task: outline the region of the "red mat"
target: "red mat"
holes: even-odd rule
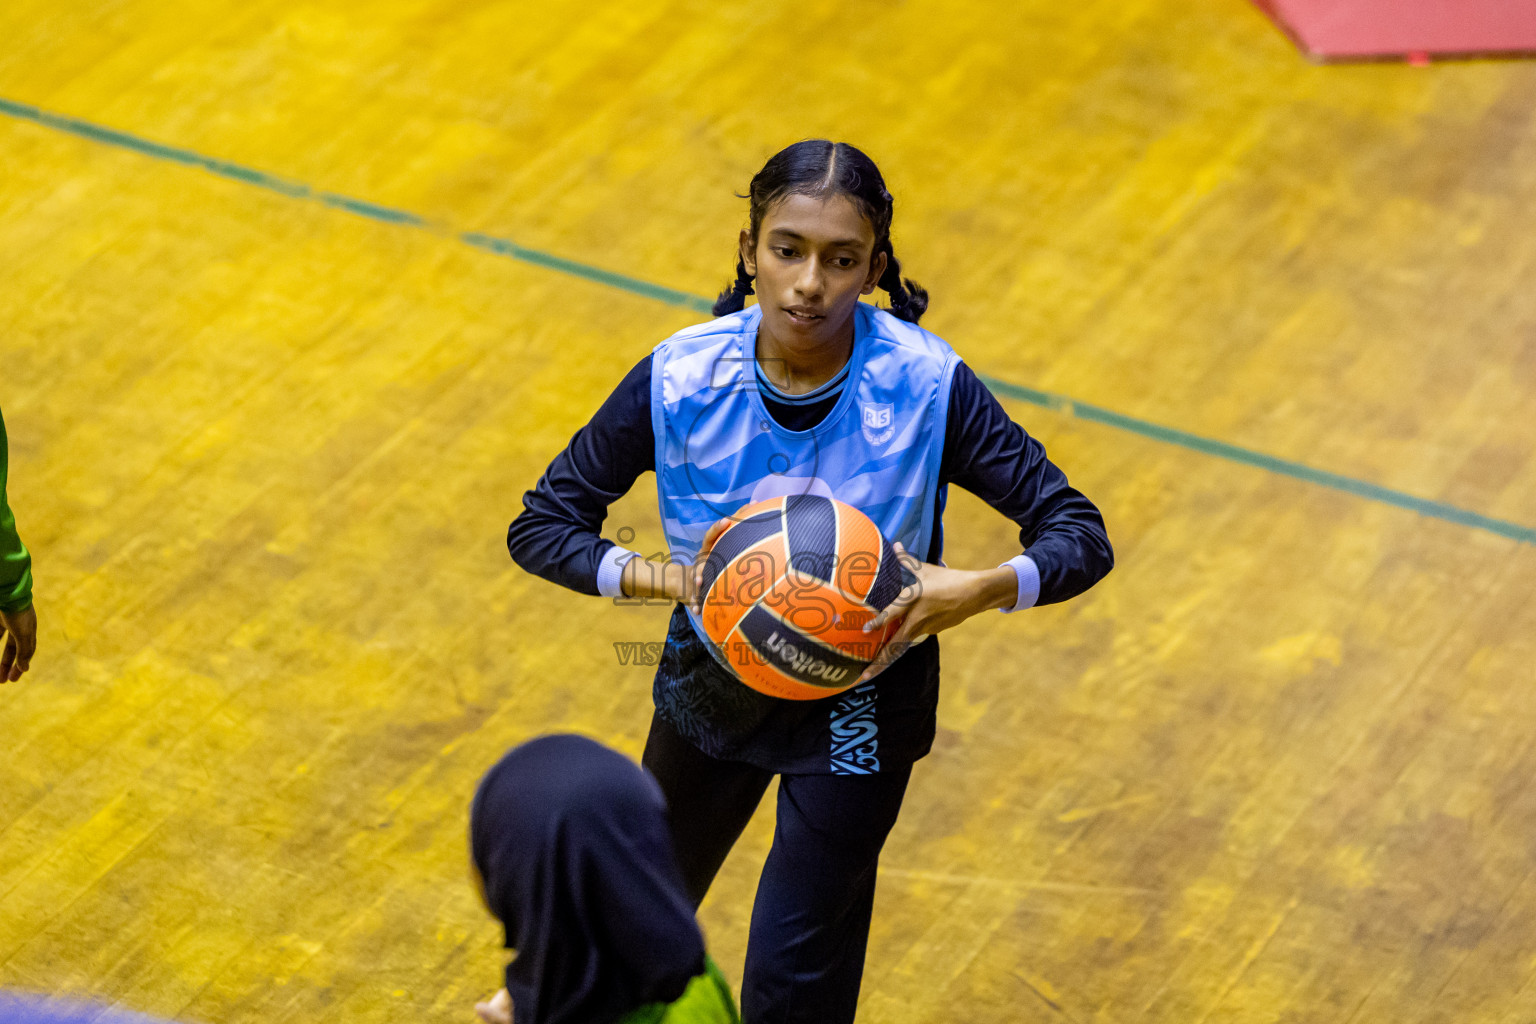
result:
[[[1437,56],[1536,54],[1536,0],[1255,0],[1309,56],[1324,60],[1403,58],[1418,62]]]

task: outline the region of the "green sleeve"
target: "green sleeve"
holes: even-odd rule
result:
[[[30,569],[31,559],[16,530],[14,518],[6,500],[5,486],[7,481],[8,451],[3,417],[0,417],[0,611],[12,612],[24,609],[31,604],[32,577]]]
[[[624,1016],[617,1024],[741,1024],[740,1017],[728,983],[713,960],[706,955],[705,972],[693,978],[680,998],[669,1004],[651,1004]]]

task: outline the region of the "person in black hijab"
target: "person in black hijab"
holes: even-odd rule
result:
[[[470,839],[473,868],[488,910],[505,925],[505,945],[516,953],[505,974],[505,991],[477,1009],[485,1020],[523,1024],[629,1024],[642,1021],[739,1022],[727,984],[709,958],[674,854],[661,787],[633,761],[597,742],[572,734],[535,738],[509,752],[482,778],[471,807]]]

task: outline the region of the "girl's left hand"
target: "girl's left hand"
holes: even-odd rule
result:
[[[892,619],[901,619],[900,627],[854,685],[861,685],[877,675],[904,653],[910,645],[951,627],[986,609],[1011,606],[1016,598],[1017,575],[1011,567],[978,571],[956,569],[918,561],[897,542],[892,545],[902,563],[916,578],[916,582],[906,587],[896,599],[865,626],[866,633],[880,630]]]
[[[503,988],[488,1000],[476,1004],[475,1008],[477,1016],[487,1024],[512,1024],[512,1002],[507,988]]]

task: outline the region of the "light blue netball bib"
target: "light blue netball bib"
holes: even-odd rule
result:
[[[653,352],[651,405],[656,447],[656,470],[660,513],[672,560],[691,563],[710,525],[755,501],[788,494],[819,494],[853,505],[871,518],[886,538],[922,558],[931,542],[952,375],[960,360],[945,341],[924,330],[861,301],[857,306],[848,381],[837,403],[818,425],[807,431],[789,431],[769,415],[758,390],[755,366],[756,337],[761,314],[758,306],[682,331],[660,344]],[[698,636],[714,649],[692,609],[688,614]]]

